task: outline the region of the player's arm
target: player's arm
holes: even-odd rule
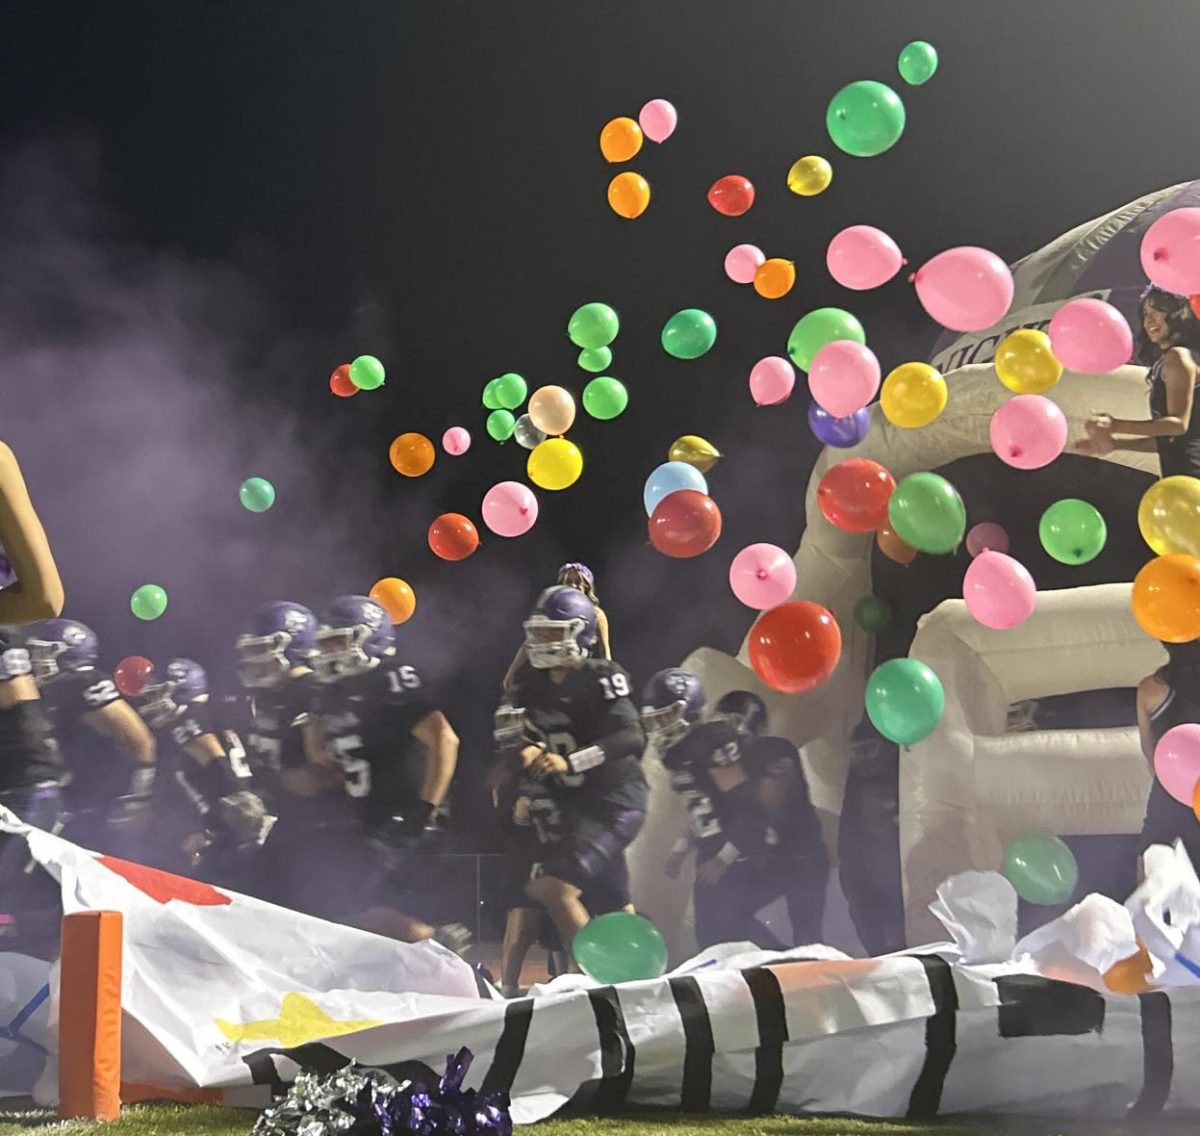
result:
[[[421,800],[430,806],[430,812],[444,802],[456,769],[459,747],[459,738],[441,710],[432,710],[421,718],[411,730],[412,736],[422,743],[425,749],[425,761],[421,792]]]
[[[135,709],[123,699],[119,698],[98,708],[84,713],[81,718],[94,732],[109,740],[132,761],[143,766],[153,765],[156,759],[156,742],[153,734]]]
[[[601,656],[606,660],[612,661],[612,654],[609,624],[606,613],[597,606],[595,610],[596,618],[598,639],[601,650]]]
[[[567,756],[543,751],[527,764],[531,776],[542,777],[554,774],[584,774],[605,764],[616,762],[629,757],[640,757],[645,749],[646,737],[640,714],[630,697],[629,677],[619,668],[601,670],[596,676],[598,707],[591,732],[592,740]]]
[[[523,643],[518,650],[508,668],[502,681],[503,690],[507,691],[511,689],[517,673],[527,660],[527,652]]]
[[[0,442],[0,540],[17,580],[0,591],[0,625],[23,624],[59,616],[64,606],[63,585],[42,524],[33,506],[16,457],[6,444]]]

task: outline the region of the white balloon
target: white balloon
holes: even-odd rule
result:
[[[548,436],[536,427],[528,414],[523,414],[517,421],[514,432],[515,441],[525,449],[532,450]]]

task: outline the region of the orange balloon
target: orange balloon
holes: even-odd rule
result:
[[[1200,780],[1198,780],[1193,795],[1193,810],[1198,820],[1200,820]]]
[[[392,441],[389,451],[389,459],[394,469],[399,473],[408,477],[419,477],[428,472],[434,464],[436,453],[434,446],[430,439],[419,433],[410,432],[399,435]]]
[[[602,130],[600,138],[600,149],[606,160],[611,163],[628,161],[641,150],[643,143],[643,133],[638,123],[634,119],[627,117],[618,117],[608,122]]]
[[[1151,981],[1153,964],[1143,940],[1137,938],[1138,949],[1135,954],[1119,961],[1103,974],[1104,983],[1113,993],[1125,995],[1136,995],[1146,993],[1156,988]]]
[[[903,566],[909,566],[917,557],[917,550],[901,539],[887,523],[876,529],[876,542],[879,549],[893,561]]]
[[[474,553],[479,545],[478,531],[472,521],[464,515],[455,513],[445,513],[436,518],[429,528],[427,538],[431,550],[442,559],[450,561],[457,561],[465,559]]]
[[[576,418],[576,407],[574,399],[570,392],[560,386],[548,385],[540,388],[532,394],[528,402],[527,412],[533,425],[548,436],[561,436],[568,431]]]
[[[794,262],[781,258],[771,258],[766,260],[757,268],[753,280],[753,287],[758,294],[768,299],[778,299],[788,294],[795,284],[796,276]]]
[[[403,624],[415,614],[416,603],[415,595],[410,585],[404,580],[394,577],[388,577],[379,580],[370,588],[369,597],[386,610],[393,624]]]
[[[1174,553],[1158,557],[1145,565],[1135,577],[1131,598],[1132,611],[1139,625],[1151,636],[1164,642],[1183,643],[1200,637],[1200,558],[1185,553]]]
[[[610,207],[620,216],[627,219],[635,219],[645,212],[650,200],[650,188],[645,178],[632,171],[625,171],[614,178],[610,183],[607,194]]]

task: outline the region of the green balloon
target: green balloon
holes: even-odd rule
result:
[[[503,409],[512,410],[522,406],[527,396],[527,385],[523,377],[515,373],[507,373],[494,380],[493,398],[498,404],[495,409]]]
[[[154,584],[145,584],[136,589],[131,597],[130,604],[132,613],[141,620],[149,621],[159,618],[165,611],[168,601],[166,592],[161,586]]]
[[[904,105],[898,95],[887,85],[873,80],[861,80],[849,84],[837,92],[829,104],[826,119],[827,129],[831,139],[845,153],[858,157],[872,157],[887,151],[898,141],[904,130],[906,117]]]
[[[1080,499],[1069,498],[1057,501],[1044,512],[1039,523],[1039,537],[1045,551],[1058,562],[1069,565],[1085,564],[1096,558],[1105,546],[1107,535],[1106,523],[1099,511],[1089,503]]]
[[[507,441],[513,435],[516,425],[516,419],[508,409],[496,409],[488,416],[486,427],[489,434],[493,439],[499,442]]]
[[[598,982],[609,984],[658,978],[665,973],[667,966],[667,950],[661,934],[653,923],[641,916],[621,911],[596,916],[576,933],[571,946],[572,954],[584,973]]]
[[[595,349],[606,347],[614,341],[619,331],[619,316],[609,305],[598,302],[592,302],[583,305],[574,312],[568,323],[567,332],[570,339],[576,346],[586,349]]]
[[[375,356],[363,355],[356,358],[350,365],[349,376],[354,386],[361,390],[369,390],[376,389],[385,383],[385,370],[383,364]]]
[[[890,525],[899,537],[918,551],[934,554],[953,553],[962,541],[966,527],[966,510],[959,492],[944,478],[931,472],[918,472],[900,480],[889,501],[888,516]]]
[[[938,58],[936,49],[926,41],[912,41],[901,50],[898,60],[898,70],[904,81],[913,86],[920,86],[929,80],[937,70]]]
[[[608,368],[612,360],[612,351],[607,347],[583,349],[578,356],[578,364],[580,368],[591,373],[600,373]]]
[[[582,399],[585,410],[594,418],[607,421],[616,418],[625,410],[628,404],[628,392],[620,381],[611,377],[598,377],[589,382],[583,392]]]
[[[1040,832],[1027,832],[1019,835],[1005,848],[1003,872],[1020,896],[1028,902],[1041,905],[1055,905],[1064,903],[1070,899],[1078,883],[1078,867],[1070,848],[1057,836]]]
[[[892,611],[887,602],[874,594],[867,594],[856,603],[853,613],[853,617],[857,625],[868,634],[874,635],[886,629],[892,621]]]
[[[865,695],[866,708],[870,721],[883,736],[900,745],[911,745],[930,735],[937,726],[944,710],[945,698],[942,684],[933,670],[924,663],[912,658],[898,658],[886,662],[877,668],[868,679]]]
[[[700,309],[684,309],[674,314],[664,325],[661,335],[662,346],[669,355],[682,360],[691,360],[701,357],[711,349],[717,339],[717,325],[712,316]]]
[[[828,307],[811,311],[795,324],[788,340],[788,354],[797,367],[806,372],[811,368],[813,358],[822,348],[835,341],[847,340],[862,344],[866,343],[865,331],[859,320],[851,313],[840,308]]]
[[[258,477],[252,477],[245,480],[239,488],[239,497],[242,505],[248,510],[255,513],[261,513],[270,509],[275,501],[276,493],[272,484],[264,478]]]
[[[482,395],[482,403],[485,409],[496,410],[503,409],[498,398],[498,385],[500,380],[498,378],[490,381],[485,385]]]

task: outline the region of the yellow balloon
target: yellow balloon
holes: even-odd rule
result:
[[[565,434],[570,428],[576,418],[576,407],[574,399],[570,392],[560,386],[549,385],[539,388],[530,398],[528,404],[528,415],[533,425],[544,434],[554,436]]]
[[[569,487],[581,476],[583,464],[581,451],[571,442],[563,438],[552,438],[539,443],[530,453],[527,460],[527,473],[531,481],[539,487],[548,490],[560,490]]]
[[[600,149],[606,160],[611,163],[623,162],[632,158],[641,150],[643,143],[643,133],[638,123],[630,117],[618,117],[607,123],[601,132],[600,141]]]
[[[1143,538],[1153,551],[1160,556],[1177,552],[1200,557],[1200,479],[1184,475],[1165,477],[1153,484],[1144,494],[1138,507],[1138,525]]]
[[[815,196],[827,189],[832,179],[832,168],[829,162],[821,156],[810,155],[797,160],[790,168],[787,175],[788,188],[794,193],[801,196]]]
[[[1058,382],[1063,372],[1063,367],[1053,354],[1049,337],[1045,332],[1024,327],[1011,333],[997,346],[993,365],[1000,382],[1012,392],[1020,394],[1038,394],[1050,389]]]
[[[636,219],[647,209],[650,199],[650,188],[645,178],[633,171],[626,171],[613,178],[608,188],[607,194],[610,207],[620,216],[627,219]]]
[[[702,473],[708,472],[716,463],[722,455],[709,441],[697,435],[687,435],[677,438],[671,445],[668,452],[668,460],[683,462],[692,466]]]
[[[894,425],[905,428],[918,428],[929,424],[939,416],[947,405],[948,393],[945,380],[932,366],[919,362],[909,362],[896,367],[886,378],[881,388],[880,403],[884,414]]]
[[[796,278],[794,262],[783,258],[766,259],[758,268],[753,279],[753,287],[759,295],[769,299],[778,299],[786,295],[793,288]]]

